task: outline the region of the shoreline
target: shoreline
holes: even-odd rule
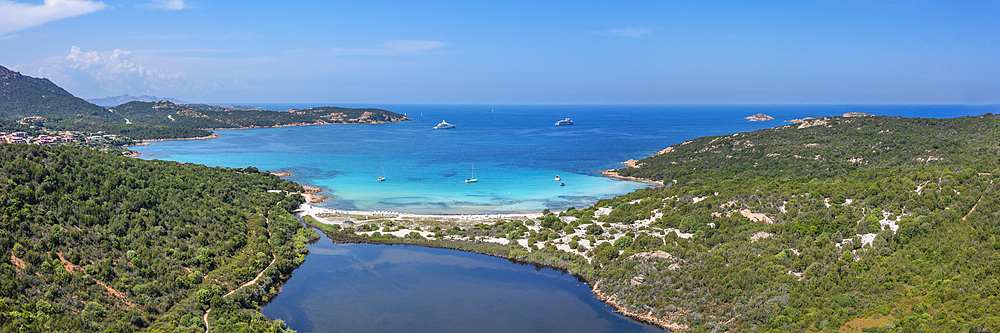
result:
[[[212,131],[217,130],[242,130],[253,129],[276,128],[290,127],[311,126],[336,125],[374,125],[387,124],[406,121],[410,121],[413,119],[407,118],[397,121],[393,121],[361,123],[349,123],[345,122],[337,123],[296,123],[266,126],[251,126],[239,127],[217,128],[197,128],[200,130]]]
[[[423,219],[439,221],[474,222],[495,222],[538,218],[543,217],[542,213],[476,214],[416,214],[382,211],[358,211],[334,209],[318,207],[304,202],[294,213],[305,224],[322,232],[335,243],[352,244],[409,245],[456,250],[492,256],[520,263],[524,263],[563,271],[584,281],[590,289],[595,298],[612,307],[614,311],[635,321],[671,331],[687,329],[684,325],[646,315],[632,312],[611,298],[605,296],[603,291],[599,289],[600,281],[582,272],[573,269],[571,262],[563,265],[533,259],[529,255],[541,250],[527,250],[528,256],[523,257],[515,256],[511,251],[524,251],[524,249],[511,246],[519,243],[508,244],[492,242],[488,240],[478,240],[472,241],[446,238],[433,241],[427,239],[419,240],[407,239],[388,233],[395,238],[387,239],[367,238],[368,234],[334,232],[305,221],[304,216],[310,216],[317,224],[328,225],[342,225],[343,221],[336,220],[350,220],[355,218],[319,217],[319,214],[362,216],[373,218]],[[494,248],[498,251],[489,251],[473,248],[472,245],[478,245],[482,248]],[[587,259],[579,255],[571,254],[573,258]]]
[[[157,139],[152,139],[142,140],[141,142],[134,145],[129,145],[131,146],[150,145],[146,142],[161,142],[165,141],[188,140],[204,140],[217,138],[222,136],[213,132],[211,135],[199,137],[183,138],[179,138]]]
[[[624,176],[619,175],[616,169],[608,169],[600,172],[601,175],[605,177],[618,179],[652,184],[658,187],[666,186],[663,181],[657,181],[649,179],[643,178]]]
[[[336,125],[372,125],[387,124],[405,121],[410,121],[413,119],[405,118],[404,119],[397,121],[362,123],[297,123],[267,126],[253,126],[243,127],[221,128],[196,128],[199,130],[211,131],[222,130],[242,130],[253,129],[276,128],[290,127],[311,126]],[[212,139],[220,137],[222,136],[213,132],[211,135],[199,137],[185,138],[148,139],[142,140],[135,144],[121,146],[124,147],[128,147],[148,145],[152,142],[157,142],[183,140],[195,140]]]

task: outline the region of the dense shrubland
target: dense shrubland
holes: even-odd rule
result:
[[[676,228],[694,234],[690,239],[669,238],[659,249],[677,257],[678,267],[667,269],[674,261],[632,258],[629,248],[597,274],[609,292],[620,296],[628,308],[684,323],[697,330],[782,331],[809,331],[867,327],[871,331],[988,331],[1000,328],[1000,285],[994,275],[1000,254],[1000,202],[995,181],[1000,178],[1000,118],[989,115],[951,119],[917,119],[882,117],[843,118],[834,117],[736,135],[700,138],[673,147],[673,151],[639,161],[640,167],[618,170],[621,175],[663,181],[670,186],[638,192],[598,203],[595,207],[616,207],[606,218],[625,222],[654,210],[663,214],[649,228]],[[739,214],[741,210],[765,215],[775,223],[753,222]],[[637,284],[630,278],[641,275],[645,281]],[[627,203],[642,197],[649,198],[633,205]]]
[[[0,254],[0,332],[101,331],[126,332],[143,330],[204,332],[203,314],[210,306],[214,309],[209,319],[216,331],[283,331],[283,324],[267,320],[257,310],[257,305],[275,294],[276,283],[304,259],[306,239],[313,238],[288,211],[295,209],[303,198],[268,191],[301,192],[301,186],[251,168],[236,170],[162,161],[142,161],[74,147],[43,147],[28,145],[0,145]],[[246,287],[228,297],[221,296],[253,278],[274,259],[278,259],[255,285]]]

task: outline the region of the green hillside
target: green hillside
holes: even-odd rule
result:
[[[208,318],[212,331],[272,332],[283,331],[283,323],[268,320],[256,310],[262,302],[275,294],[274,286],[302,260],[307,249],[305,242],[316,235],[302,228],[300,222],[288,212],[302,202],[301,196],[271,193],[267,190],[301,191],[301,186],[252,168],[238,170],[162,161],[147,161],[100,153],[90,149],[25,145],[0,145],[0,222],[0,332],[131,332],[144,330],[170,332],[205,332],[204,313],[212,308]],[[238,288],[262,273],[256,284]]]
[[[753,331],[948,332],[988,332],[1000,329],[1000,284],[996,276],[1000,254],[1000,145],[1000,118],[991,114],[953,119],[919,119],[888,117],[825,117],[777,128],[724,136],[706,137],[675,145],[667,152],[638,161],[638,167],[618,170],[619,175],[663,180],[666,185],[599,202],[594,206],[614,209],[597,220],[611,227],[620,226],[628,239],[594,250],[594,279],[600,281],[599,288],[631,311],[686,325],[697,331]],[[634,254],[654,250],[671,254],[660,258]]]
[[[197,105],[177,104],[165,101],[157,102],[131,102],[112,108],[112,112],[123,117],[136,124],[188,128],[213,129],[263,127],[298,125],[347,124],[376,124],[410,120],[402,115],[379,109],[357,109],[333,107],[320,107],[297,110],[279,111],[211,108]]]
[[[84,119],[94,121],[120,121],[124,123],[120,116],[114,115],[104,108],[90,103],[71,94],[45,78],[36,78],[25,76],[0,66],[0,118],[20,119],[29,116],[39,116],[47,118],[58,118],[68,120]]]

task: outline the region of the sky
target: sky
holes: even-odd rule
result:
[[[1000,104],[1000,1],[860,0],[720,1],[697,0],[603,1],[434,1],[80,0],[0,0],[0,64],[26,75],[48,78],[81,98],[147,94],[205,103],[552,104]]]

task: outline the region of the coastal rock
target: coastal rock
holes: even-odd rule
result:
[[[874,116],[871,114],[864,113],[858,112],[848,112],[843,114],[843,117],[865,117]]]
[[[773,120],[774,118],[768,115],[761,113],[743,118],[752,121],[766,121]]]

